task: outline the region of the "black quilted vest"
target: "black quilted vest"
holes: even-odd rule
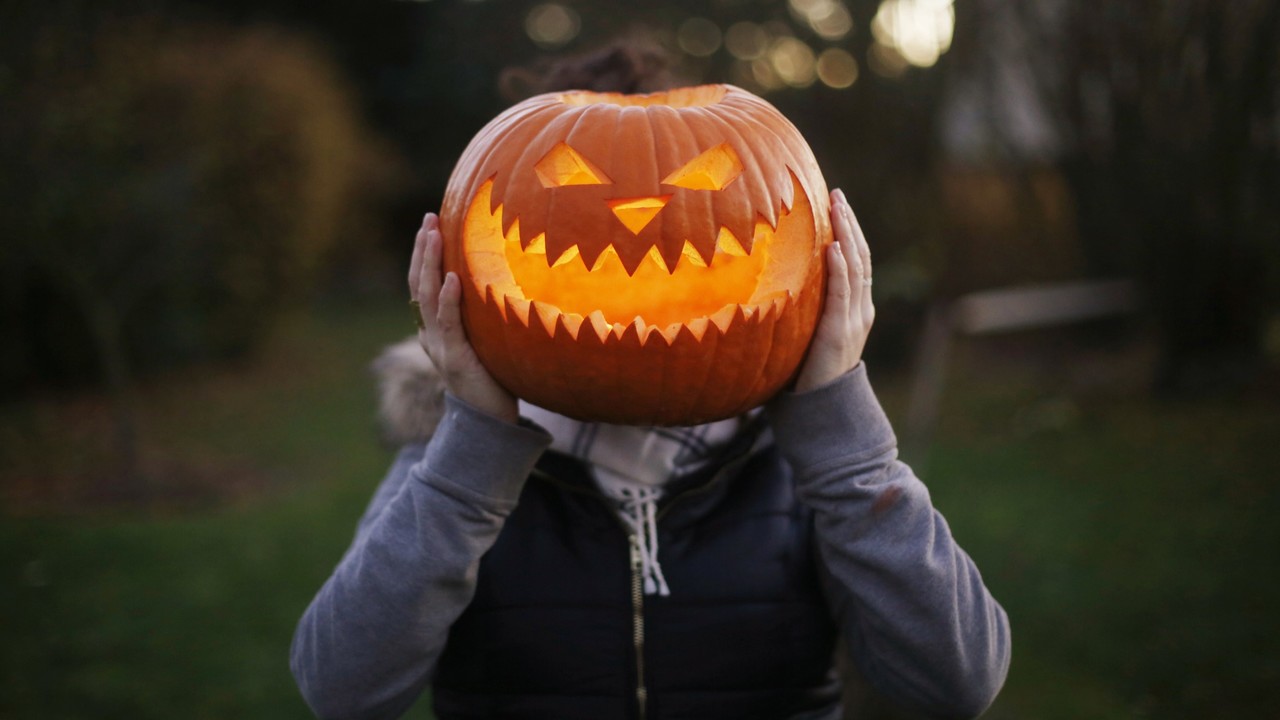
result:
[[[795,500],[790,470],[772,448],[680,484],[659,506],[659,560],[672,592],[669,597],[640,596],[627,531],[595,489],[579,461],[546,452],[494,546],[481,561],[475,598],[452,628],[432,690],[438,718],[545,718],[559,720],[641,719],[647,719],[790,718],[834,707],[840,695],[832,664],[836,631],[821,591],[813,543],[811,514]]]

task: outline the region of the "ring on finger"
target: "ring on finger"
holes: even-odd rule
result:
[[[408,304],[411,309],[418,328],[420,330],[425,328],[425,322],[422,315],[420,302],[415,299],[411,299]]]

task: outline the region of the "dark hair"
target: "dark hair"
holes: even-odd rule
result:
[[[586,90],[629,94],[651,92],[668,89],[678,84],[671,68],[671,54],[653,39],[643,35],[633,35],[614,40],[605,45],[583,53],[555,58],[544,58],[527,67],[515,67],[504,70],[499,79],[499,90],[504,98],[513,102],[538,94],[566,90]]]

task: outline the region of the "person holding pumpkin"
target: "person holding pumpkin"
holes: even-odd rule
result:
[[[990,705],[1005,680],[1010,656],[1009,621],[910,468],[897,460],[894,434],[871,389],[862,355],[874,318],[871,251],[845,196],[838,190],[810,202],[831,229],[811,342],[787,386],[760,407],[698,426],[654,427],[578,421],[520,399],[495,378],[467,335],[463,305],[477,302],[457,272],[447,271],[440,218],[429,212],[416,236],[408,283],[421,320],[415,347],[399,349],[383,362],[408,381],[392,385],[393,401],[417,424],[359,524],[353,544],[299,621],[290,661],[304,699],[323,718],[398,718],[428,686],[440,718],[839,718],[841,690],[835,667],[837,644],[872,686],[902,705],[938,717],[976,717]]]

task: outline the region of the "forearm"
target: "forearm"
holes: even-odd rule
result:
[[[381,507],[371,507],[354,543],[306,611],[296,630],[290,664],[307,703],[321,717],[364,718],[397,717],[409,707],[430,679],[452,623],[471,601],[479,560],[496,539],[534,462],[550,440],[544,432],[500,422],[449,398],[444,417],[421,462],[401,470],[408,476],[386,480],[400,485]]]
[[[782,396],[769,407],[780,449],[795,469],[799,496],[815,511],[815,528],[835,607],[855,662],[874,685],[904,703],[941,716],[974,716],[985,710],[1001,687],[1008,667],[1010,643],[1007,616],[985,587],[972,560],[955,544],[945,520],[931,505],[927,489],[896,456],[896,439],[866,379],[865,367],[861,366],[832,384],[805,394]]]

